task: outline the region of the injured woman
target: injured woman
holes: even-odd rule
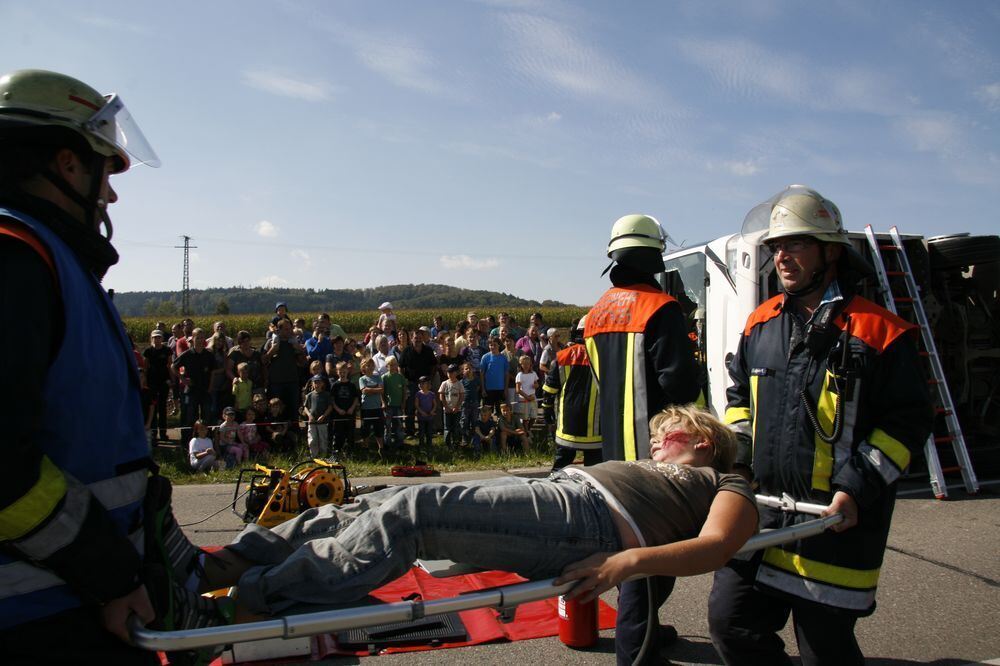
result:
[[[359,497],[357,503],[317,507],[271,529],[250,524],[226,549],[210,554],[194,550],[186,590],[190,594],[237,585],[237,607],[247,615],[274,615],[298,603],[330,604],[357,601],[378,587],[404,574],[418,558],[450,560],[479,567],[515,572],[531,580],[558,577],[557,584],[579,581],[567,596],[587,601],[635,575],[685,576],[706,573],[723,566],[756,531],[758,518],[754,494],[743,477],[729,473],[735,453],[735,436],[712,415],[693,406],[667,408],[651,420],[651,460],[607,462],[583,469],[566,469],[545,479],[503,478],[495,480],[398,486]],[[208,608],[201,597],[197,606],[214,617],[188,618],[179,624],[194,626],[232,621],[214,604]],[[193,610],[187,603],[173,604],[176,611]]]

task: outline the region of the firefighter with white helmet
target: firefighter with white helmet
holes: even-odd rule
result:
[[[0,649],[6,663],[68,662],[123,663],[160,663],[154,654],[128,646],[127,618],[132,614],[144,623],[152,621],[159,597],[151,604],[144,567],[152,561],[143,531],[143,505],[148,520],[158,511],[156,544],[177,536],[176,523],[169,523],[169,483],[164,491],[168,501],[151,504],[147,488],[164,490],[162,477],[149,478],[150,461],[140,401],[140,380],[133,352],[115,307],[100,281],[119,256],[110,242],[112,227],[106,208],[118,199],[108,179],[140,161],[156,167],[159,162],[118,95],[104,96],[85,83],[60,73],[23,69],[0,77],[0,299],[5,311],[31,326],[0,326],[0,377],[0,419],[5,424],[4,455],[8,480],[0,488]],[[177,540],[171,547],[174,555],[193,551]],[[160,556],[158,563],[167,568],[173,563]]]
[[[663,254],[668,237],[656,218],[643,214],[630,214],[620,218],[613,224],[607,250],[612,285],[586,315],[584,338],[590,364],[599,383],[600,432],[603,442],[604,460],[644,460],[650,457],[649,419],[668,405],[691,403],[698,397],[699,389],[695,357],[680,304],[662,290],[655,276],[664,271]],[[632,664],[639,655],[646,637],[650,607],[659,608],[672,590],[674,578],[657,577],[642,581],[625,583],[621,586],[616,631],[616,653],[619,664]],[[646,641],[652,650],[673,641],[677,635],[672,626],[662,628],[655,622],[649,629],[654,640]]]
[[[855,293],[857,278],[868,272],[867,262],[849,243],[838,207],[813,189],[793,185],[750,211],[744,225],[744,239],[755,233],[772,254],[782,293],[764,303],[750,316],[729,370],[732,381],[725,418],[740,438],[736,470],[755,481],[761,494],[780,496],[787,493],[797,500],[829,505],[828,513],[842,513],[845,521],[822,535],[765,550],[746,560],[734,560],[716,573],[709,604],[709,621],[713,643],[727,664],[790,664],[778,634],[791,613],[803,664],[861,664],[864,660],[853,631],[857,619],[875,611],[875,593],[893,509],[897,481],[930,432],[932,413],[915,346],[914,326]],[[808,517],[761,507],[760,529],[787,527]]]

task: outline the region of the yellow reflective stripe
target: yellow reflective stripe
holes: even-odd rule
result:
[[[12,540],[20,538],[29,533],[50,516],[55,508],[65,495],[67,486],[65,478],[62,473],[47,456],[43,456],[40,465],[39,478],[29,491],[0,512],[0,540]]]
[[[726,410],[724,417],[724,424],[729,425],[742,421],[749,421],[751,417],[751,410],[746,407],[731,407]]]
[[[602,436],[597,430],[596,424],[599,405],[598,398],[598,385],[596,381],[591,378],[589,392],[588,415],[588,433],[594,433],[596,436],[596,441],[602,441]]]
[[[756,420],[752,415],[757,414],[758,394],[758,384],[759,376],[753,374],[750,378],[751,404],[751,416],[752,421],[751,442],[751,452],[755,444],[756,436]]]
[[[823,441],[818,435],[814,433],[814,455],[811,488],[829,492],[831,488],[830,483],[833,466],[833,450],[832,445]],[[833,426],[836,410],[840,397],[828,389],[832,378],[831,372],[827,371],[824,383],[817,402],[816,413],[818,421],[824,432],[829,433],[833,431]]]
[[[599,364],[599,360],[595,338],[590,337],[585,339],[585,344],[593,373],[595,377],[599,380],[600,376]]]
[[[698,407],[703,408],[707,407],[707,400],[704,391],[700,390],[694,404]]]
[[[557,394],[561,391],[548,385],[543,385],[542,387],[543,391],[552,394]]]
[[[892,460],[901,471],[905,471],[909,465],[911,456],[910,451],[899,441],[889,435],[882,429],[876,428],[872,432],[868,439],[869,444],[877,448]]]
[[[574,436],[561,431],[559,434],[560,438],[571,442],[580,443],[600,443],[603,438],[599,435],[590,434],[582,436]]]
[[[634,416],[635,407],[634,402],[634,359],[633,361],[635,333],[628,333],[626,337],[627,341],[625,356],[624,407],[622,419],[624,456],[626,461],[633,461],[637,459]]]
[[[880,572],[879,568],[868,570],[854,569],[808,559],[800,555],[777,548],[767,548],[764,554],[763,561],[773,566],[809,579],[824,583],[856,589],[871,589],[876,587]]]

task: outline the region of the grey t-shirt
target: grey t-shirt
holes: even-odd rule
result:
[[[707,518],[712,503],[718,491],[734,492],[744,497],[756,508],[756,499],[748,483],[740,475],[721,473],[710,467],[693,467],[688,465],[641,460],[628,462],[612,461],[574,471],[577,475],[588,476],[612,496],[638,529],[647,546],[661,545],[697,536]]]
[[[332,395],[326,390],[318,392],[312,391],[306,395],[304,404],[305,408],[314,419],[317,419],[324,414],[332,402]]]

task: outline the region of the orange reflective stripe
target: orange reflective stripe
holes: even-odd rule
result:
[[[745,324],[744,335],[749,335],[750,331],[756,326],[776,317],[781,313],[784,298],[781,294],[766,301],[756,308],[750,316]]]
[[[45,261],[53,275],[53,278],[57,276],[56,268],[52,257],[47,247],[25,226],[15,221],[8,219],[0,219],[0,234],[9,237],[16,239],[28,245]]]
[[[850,316],[848,333],[852,336],[858,338],[880,353],[885,351],[894,341],[904,334],[917,331],[918,327],[870,301],[861,297],[855,296],[834,321],[835,325],[842,330],[846,325],[845,317]]]

